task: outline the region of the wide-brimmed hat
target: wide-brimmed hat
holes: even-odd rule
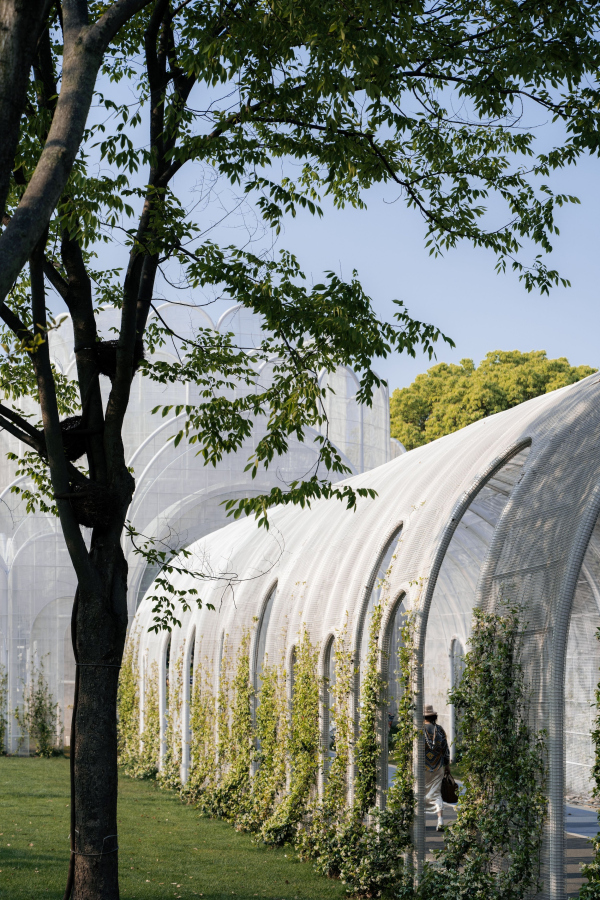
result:
[[[433,706],[429,704],[430,705],[425,705],[423,712],[424,717],[426,717],[437,716],[437,712],[435,711]]]

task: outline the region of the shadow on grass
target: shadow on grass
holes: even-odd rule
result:
[[[337,900],[346,896],[343,884],[318,877],[310,864],[300,862],[291,849],[273,850],[253,843],[249,835],[238,834],[227,823],[201,818],[193,808],[182,804],[175,795],[162,791],[152,782],[139,782],[123,776],[120,780],[119,822],[121,900],[161,900],[173,897],[202,897],[206,900],[255,900]],[[0,758],[0,899],[15,900],[61,899],[64,890],[69,854],[69,793],[68,760],[62,758],[46,759]]]

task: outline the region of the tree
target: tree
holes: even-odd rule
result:
[[[32,479],[26,502],[56,510],[79,583],[73,607],[73,640],[77,665],[76,708],[72,730],[73,847],[68,888],[81,900],[117,898],[115,700],[126,631],[126,566],[121,544],[135,479],[126,466],[121,434],[134,370],[141,365],[147,379],[190,382],[194,398],[174,439],[194,441],[207,464],[238,448],[258,415],[269,425],[248,466],[253,474],[313,425],[326,427],[317,375],[340,364],[352,365],[360,377],[359,399],[368,403],[377,379],[370,362],[393,352],[432,351],[440,331],[413,319],[400,303],[393,323],[379,321],[356,276],[347,282],[330,272],[321,283],[308,287],[294,255],[244,244],[222,246],[211,236],[203,206],[188,204],[179,173],[191,167],[231,185],[273,233],[300,208],[320,216],[322,195],[338,206],[362,206],[367,188],[379,182],[421,214],[432,254],[466,241],[494,251],[499,269],[511,266],[528,287],[545,291],[562,280],[541,255],[528,262],[521,257],[525,240],[550,252],[555,207],[575,199],[552,193],[542,180],[551,172],[598,148],[598,7],[590,0],[563,0],[555,6],[505,0],[440,2],[289,0],[0,0],[0,120],[4,140],[0,152],[0,313],[2,336],[0,426],[29,448],[18,467]],[[152,350],[168,337],[168,327],[151,313],[159,289],[174,298],[177,285],[232,296],[262,317],[265,340],[249,355],[228,337],[203,330],[185,344],[181,361],[172,367],[152,361]],[[304,480],[236,505],[233,514],[253,513],[266,525],[268,508],[277,503],[308,503],[319,497],[337,497],[352,506],[362,492],[330,483],[345,467],[324,433],[319,467]],[[48,349],[49,285],[69,312],[74,325],[77,377],[71,382],[52,368]],[[565,138],[552,152],[538,153],[521,119],[523,104],[563,123]],[[94,308],[112,303],[121,313],[116,342],[98,342]],[[126,270],[102,267],[95,254],[102,241],[118,250],[123,239],[127,250]],[[64,418],[79,414],[76,435],[85,442],[87,468],[75,465]],[[257,363],[274,359],[272,384],[264,390],[256,380]],[[167,587],[155,627],[168,627],[174,613]],[[98,373],[109,373],[112,390],[103,404]],[[38,403],[38,419],[23,413],[27,397]],[[226,387],[240,382],[252,389],[232,398]],[[161,551],[149,545],[140,549],[160,560]]]
[[[424,374],[418,376],[408,388],[394,390],[390,402],[392,436],[401,441],[408,450],[421,446],[485,417],[513,407],[528,400],[578,381],[594,373],[596,369],[585,366],[572,367],[566,358],[548,359],[545,350],[522,353],[518,351],[496,351],[488,353],[477,368],[471,359],[462,359],[459,365],[442,363],[435,365]]]

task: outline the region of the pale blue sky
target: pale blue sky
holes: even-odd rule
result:
[[[424,245],[425,226],[418,212],[407,209],[402,200],[385,203],[395,196],[392,190],[378,188],[368,195],[368,210],[336,210],[326,203],[323,220],[301,212],[296,219],[288,218],[277,245],[295,252],[311,281],[320,281],[324,270],[333,269],[348,279],[355,267],[380,316],[390,319],[394,311],[392,298],[402,299],[415,319],[433,322],[456,341],[456,350],[438,343],[437,361],[457,362],[466,356],[478,363],[489,350],[546,350],[550,357],[566,356],[572,364],[600,365],[598,346],[600,261],[598,210],[600,206],[600,159],[584,159],[577,166],[555,174],[550,184],[555,191],[574,194],[580,198],[581,206],[566,206],[556,214],[561,234],[555,240],[550,264],[571,280],[571,288],[554,288],[549,297],[527,292],[512,272],[496,275],[493,254],[464,245],[438,260],[429,256]],[[407,385],[432,364],[422,353],[415,359],[397,355],[375,365],[378,371],[389,383],[390,388]],[[191,206],[206,189],[206,181],[195,194],[200,172],[191,168],[179,175],[174,189]],[[220,218],[219,190],[225,207],[231,208],[232,199],[226,186],[216,186],[217,202],[209,208],[197,207],[197,221],[207,224]],[[236,228],[235,216],[210,235],[222,243],[244,242],[244,231]],[[537,119],[539,142],[561,139],[555,127]],[[179,299],[184,298],[165,283],[157,283],[158,294]],[[115,248],[100,250],[103,261],[116,265]],[[215,319],[229,303],[220,302],[208,310]],[[259,238],[255,250],[266,244]]]
[[[434,323],[456,341],[456,350],[438,343],[438,361],[457,362],[466,356],[479,362],[489,350],[546,350],[550,357],[566,356],[572,364],[600,365],[599,339],[600,311],[600,243],[599,239],[600,179],[600,159],[585,159],[575,168],[560,173],[552,182],[554,188],[579,196],[582,205],[565,207],[557,213],[560,235],[553,241],[554,251],[549,262],[571,281],[571,288],[553,288],[549,297],[527,292],[514,274],[496,275],[493,254],[466,246],[448,252],[443,259],[430,257],[424,246],[425,227],[418,213],[407,209],[400,201],[392,205],[383,202],[383,194],[372,196],[367,212],[330,210],[323,220],[316,221],[305,215],[287,224],[282,243],[296,249],[307,271],[317,278],[324,267],[336,267],[347,278],[355,267],[381,315],[389,317],[393,311],[390,298],[403,299],[414,317]],[[376,366],[391,388],[408,384],[431,365],[422,353],[415,359],[397,355]]]
[[[437,352],[438,361],[457,362],[466,357],[479,362],[489,350],[546,350],[550,357],[566,356],[573,365],[586,364],[599,367],[598,333],[600,321],[600,245],[597,222],[600,205],[600,160],[585,158],[576,166],[555,174],[550,183],[554,191],[579,196],[582,205],[567,205],[556,212],[561,234],[553,240],[554,252],[547,262],[571,281],[571,288],[553,288],[549,297],[527,292],[514,273],[496,275],[494,254],[465,244],[437,259],[430,256],[424,246],[425,225],[418,211],[408,210],[401,199],[394,203],[384,202],[395,196],[390,189],[377,188],[368,195],[368,210],[337,210],[325,202],[322,220],[302,211],[295,219],[287,218],[277,246],[296,253],[310,281],[321,281],[324,270],[333,269],[349,280],[354,267],[380,316],[389,319],[394,313],[393,297],[403,300],[414,318],[434,323],[456,341],[455,350],[439,342]],[[377,371],[388,380],[390,390],[410,384],[416,375],[433,365],[424,354],[418,354],[416,359],[397,354],[376,364]],[[244,234],[232,222],[213,237],[225,243],[243,240]],[[192,190],[196,173],[190,170],[177,190]],[[215,318],[228,304],[218,303],[208,310]],[[218,209],[205,214],[218,219]],[[533,259],[534,250],[522,259]],[[165,296],[173,293],[164,285]],[[260,237],[257,246],[265,246]]]

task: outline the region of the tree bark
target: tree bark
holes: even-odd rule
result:
[[[20,132],[20,121],[25,106],[31,65],[36,51],[37,43],[43,28],[51,3],[46,0],[0,0],[0,133],[2,137],[0,144],[0,221],[4,213]]]
[[[78,665],[79,691],[71,752],[74,756],[75,815],[73,896],[80,900],[118,900],[117,753],[116,705],[119,671],[126,639],[127,623],[127,565],[118,539],[94,534],[90,558],[97,577],[90,579],[91,584],[79,584],[75,627]]]

